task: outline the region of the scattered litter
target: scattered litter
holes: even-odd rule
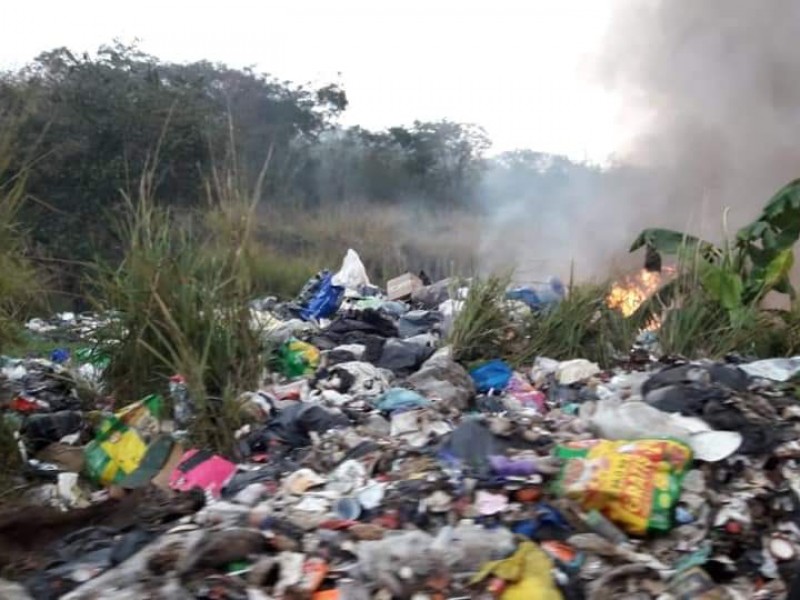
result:
[[[192,397],[181,374],[159,383],[170,395],[115,402],[100,395],[90,407],[77,392],[87,383],[100,390],[108,357],[91,342],[112,317],[68,314],[28,322],[30,333],[47,337],[67,331],[83,350],[54,343],[47,360],[2,358],[3,422],[14,431],[25,471],[29,507],[20,512],[0,512],[0,569],[19,576],[19,585],[0,580],[0,596],[14,598],[215,598],[268,599],[483,598],[556,600],[578,598],[780,598],[800,589],[796,573],[800,549],[800,402],[791,381],[800,373],[800,358],[724,363],[645,359],[608,370],[580,357],[563,361],[540,356],[521,366],[500,359],[465,364],[455,360],[445,341],[468,292],[452,279],[432,283],[408,272],[390,281],[386,294],[371,284],[357,252],[349,250],[335,276],[325,270],[310,280],[291,303],[265,297],[251,303],[251,324],[273,351],[260,384],[224,400]],[[508,291],[508,304],[538,319],[566,296],[563,285],[557,279]],[[227,451],[215,452],[193,436],[198,414],[222,409],[234,411],[238,430],[216,432],[233,441]]]

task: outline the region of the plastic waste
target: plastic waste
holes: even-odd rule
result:
[[[200,451],[193,449],[186,452],[175,470],[170,477],[169,484],[171,488],[180,491],[189,491],[195,488],[199,488],[209,493],[216,498],[220,498],[222,489],[235,473],[237,468],[235,464],[206,450]]]
[[[333,379],[339,379],[338,391],[360,397],[373,397],[384,393],[389,387],[389,379],[384,371],[369,363],[358,361],[351,361],[338,364],[330,370],[329,382]]]
[[[361,504],[357,498],[349,497],[342,497],[334,505],[334,511],[340,518],[351,521],[358,519],[361,513]]]
[[[501,476],[527,476],[537,473],[537,466],[536,461],[530,459],[520,458],[511,458],[504,456],[489,456],[489,462],[494,473]]]
[[[450,296],[450,289],[454,283],[449,279],[445,279],[419,289],[412,293],[412,301],[416,304],[421,305],[427,309],[432,309],[436,308],[444,302],[448,300]]]
[[[546,400],[546,396],[541,392],[536,389],[526,381],[520,375],[515,373],[512,377],[506,389],[506,394],[514,399],[518,404],[520,409],[534,409],[539,413],[543,414],[547,411]]]
[[[331,273],[325,273],[320,276],[318,284],[312,295],[300,312],[300,317],[307,321],[314,321],[331,316],[338,308],[342,300],[344,288],[333,284]]]
[[[137,469],[147,450],[146,440],[158,430],[158,419],[161,410],[162,400],[159,396],[153,395],[126,407],[114,415],[105,418],[98,428],[97,436],[85,447],[86,467],[88,475],[94,480],[106,485],[120,480]]]
[[[389,390],[381,396],[375,404],[375,407],[380,411],[389,413],[400,410],[411,410],[430,406],[431,402],[414,391],[402,388],[395,388]]]
[[[589,440],[568,443],[557,447],[555,454],[566,461],[555,485],[556,492],[576,502],[586,511],[597,510],[628,533],[642,536],[649,531],[669,531],[672,527],[672,510],[680,496],[682,479],[692,459],[691,449],[683,443],[675,440],[645,440],[623,441]]]
[[[559,278],[555,277],[550,277],[547,282],[529,285],[508,290],[506,294],[507,299],[523,302],[533,310],[541,310],[549,308],[559,303],[565,298],[566,292],[566,288]]]
[[[746,364],[739,365],[739,368],[752,377],[766,379],[779,382],[784,382],[788,381],[800,373],[800,356],[789,358],[775,358],[762,360]]]
[[[430,410],[421,409],[411,411],[395,413],[391,420],[391,436],[404,439],[411,447],[420,448],[451,431],[452,427]]]
[[[369,279],[364,266],[357,252],[352,249],[348,249],[340,269],[333,277],[331,281],[333,285],[349,290],[357,290],[362,286],[366,286],[370,285]]]
[[[556,371],[556,377],[560,385],[572,385],[587,380],[600,372],[600,367],[596,364],[584,359],[573,359],[575,360],[564,361],[559,364]]]
[[[320,361],[320,353],[318,349],[312,345],[296,339],[292,339],[281,346],[278,352],[278,357],[282,373],[289,378],[294,378],[313,373],[319,365]]]
[[[443,348],[430,357],[417,372],[409,376],[406,380],[407,385],[438,405],[464,410],[468,407],[475,394],[475,385],[468,372],[459,364],[452,360],[449,349]]]
[[[170,378],[169,385],[170,398],[172,401],[174,414],[175,428],[179,431],[187,431],[191,425],[195,415],[194,404],[190,396],[184,376],[179,375],[175,375]]]
[[[497,359],[488,362],[472,370],[470,374],[474,382],[478,392],[501,391],[505,389],[513,375],[513,371],[509,365],[503,361]]]
[[[515,548],[514,538],[512,532],[505,528],[486,528],[472,521],[463,519],[455,527],[445,526],[438,533],[431,546],[431,550],[434,557],[446,564],[454,571],[461,572],[477,571],[482,565],[498,556],[506,556],[512,553]]]
[[[66,363],[70,358],[70,353],[68,349],[64,348],[58,348],[53,350],[50,356],[50,360],[55,363],[60,364]]]
[[[733,454],[742,444],[742,435],[737,432],[723,431],[715,431],[699,419],[684,417],[677,414],[663,412],[643,402],[619,402],[616,398],[594,402],[586,402],[580,408],[581,419],[599,436],[611,440],[646,438],[673,438],[687,443],[693,450],[695,458],[709,462],[714,462],[722,460]]]
[[[487,563],[471,581],[472,584],[483,582],[491,575],[505,582],[499,595],[502,600],[561,600],[563,597],[554,582],[551,573],[553,569],[553,564],[549,557],[540,548],[530,541],[523,541],[519,545],[515,553],[508,558]]]
[[[590,530],[615,544],[622,544],[630,542],[625,533],[620,530],[609,520],[596,510],[591,510],[580,515],[583,522]]]
[[[421,334],[439,330],[443,317],[440,313],[434,311],[414,310],[406,313],[399,319],[398,326],[399,335],[403,338],[409,338]]]

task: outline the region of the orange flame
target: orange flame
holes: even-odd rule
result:
[[[659,289],[663,280],[661,274],[643,269],[638,273],[626,277],[613,285],[607,299],[607,304],[610,308],[618,310],[626,317],[630,316],[638,309],[640,305]]]

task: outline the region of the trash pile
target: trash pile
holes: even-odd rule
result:
[[[453,282],[428,283],[410,273],[388,283],[386,292],[371,285],[356,253],[350,251],[339,273],[320,272],[291,303],[265,299],[253,303],[253,322],[278,348],[272,360],[270,381],[239,399],[246,422],[236,434],[237,452],[225,457],[191,443],[195,405],[180,374],[169,382],[169,398],[153,395],[114,411],[108,406],[81,406],[75,391],[81,361],[6,360],[2,367],[4,422],[13,428],[31,476],[40,478],[25,509],[0,513],[0,567],[18,582],[0,581],[0,598],[103,598],[311,599],[315,600],[500,598],[506,600],[800,598],[800,406],[796,384],[800,359],[714,362],[655,361],[609,372],[584,359],[557,361],[543,357],[521,369],[497,359],[467,367],[454,361],[443,341],[465,298]],[[553,280],[541,288],[510,290],[509,299],[542,311],[565,296]],[[93,368],[92,377],[103,370],[102,359],[94,356]]]

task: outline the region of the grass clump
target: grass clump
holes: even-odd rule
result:
[[[660,326],[656,333],[661,352],[666,355],[682,356],[690,359],[705,358],[717,359],[734,353],[746,356],[761,357],[781,356],[791,351],[789,340],[791,326],[776,314],[761,309],[757,300],[732,307],[723,303],[715,293],[709,293],[703,281],[702,272],[696,268],[696,262],[684,262],[679,267],[675,279],[642,305],[631,321],[641,324],[644,319],[656,317],[660,319]]]
[[[452,349],[454,360],[466,363],[502,357],[506,349],[506,341],[511,325],[509,310],[505,297],[511,277],[507,276],[491,276],[484,280],[476,279],[471,282],[468,292],[453,323],[448,342]]]
[[[525,323],[523,333],[524,342],[516,353],[515,363],[530,363],[538,356],[545,356],[558,360],[584,358],[598,363],[603,367],[610,367],[616,359],[628,352],[635,338],[637,327],[618,311],[608,307],[607,300],[609,289],[608,285],[592,284],[577,285],[571,284],[564,300],[546,310],[531,314]]]

